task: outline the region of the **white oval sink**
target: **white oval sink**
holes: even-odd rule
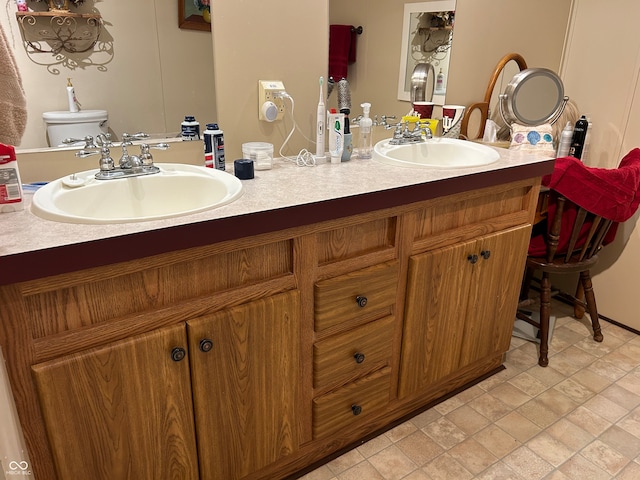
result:
[[[160,169],[159,173],[150,175],[106,180],[95,180],[98,169],[77,173],[74,179],[64,177],[49,183],[40,189],[34,194],[30,210],[38,216],[50,220],[71,223],[104,224],[136,222],[161,219],[199,212],[221,206],[232,202],[241,196],[243,187],[239,179],[232,175],[215,169],[183,164],[156,164]]]
[[[500,157],[499,153],[490,147],[469,141],[445,138],[433,138],[423,142],[401,145],[393,145],[389,143],[389,139],[378,142],[374,147],[373,159],[381,163],[392,165],[415,168],[457,168],[487,165],[497,161]]]

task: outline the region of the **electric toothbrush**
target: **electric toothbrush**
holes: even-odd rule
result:
[[[325,106],[323,98],[323,78],[324,77],[320,76],[319,81],[320,92],[319,97],[319,101],[317,109],[317,120],[316,143],[316,160],[323,159],[325,158],[325,126],[324,122],[326,112],[325,111]]]

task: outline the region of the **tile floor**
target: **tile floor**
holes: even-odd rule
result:
[[[505,362],[506,369],[304,476],[302,480],[463,480],[468,479],[559,480],[640,479],[640,336],[603,321],[604,343],[598,344],[592,340],[587,314],[580,322],[570,317],[570,307],[554,301],[553,314],[558,316],[550,347],[550,362],[547,368],[537,367],[537,344],[514,337]]]

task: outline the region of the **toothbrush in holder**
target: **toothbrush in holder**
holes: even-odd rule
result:
[[[320,91],[319,97],[319,101],[317,109],[316,151],[315,160],[325,159],[325,114],[326,116],[325,106],[323,98],[323,77],[320,75],[319,82]]]

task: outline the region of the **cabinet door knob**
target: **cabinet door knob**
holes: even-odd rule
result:
[[[213,347],[213,341],[209,339],[202,339],[199,343],[199,348],[202,352],[206,353],[210,351]]]
[[[358,306],[362,308],[366,306],[368,301],[367,297],[362,295],[358,295],[356,298],[356,303],[357,301]]]
[[[355,404],[351,406],[352,411],[354,416],[356,416],[362,413],[362,407],[358,405]]]
[[[478,260],[478,255],[474,254],[469,254],[467,258],[467,259],[471,264],[475,264]]]
[[[354,356],[355,361],[359,364],[363,363],[365,359],[365,355],[361,353],[356,353]]]
[[[184,359],[186,355],[186,352],[184,348],[180,347],[174,347],[171,352],[171,358],[173,361],[178,362]]]
[[[485,260],[490,258],[491,252],[488,250],[482,250],[480,255],[481,255]]]

